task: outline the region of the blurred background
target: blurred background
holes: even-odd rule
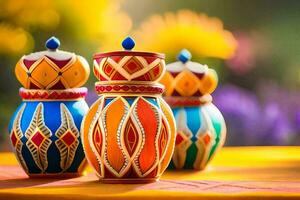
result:
[[[83,1],[75,0],[38,0],[0,0],[0,151],[10,150],[7,128],[10,117],[21,101],[18,92],[20,86],[14,75],[14,68],[16,63],[22,55],[35,51],[45,50],[44,43],[52,34],[61,40],[61,49],[74,52],[83,56],[91,63],[93,53],[121,49],[120,43],[125,36],[130,35],[136,39],[136,49],[163,52],[167,55],[166,62],[175,62],[177,53],[183,48],[189,49],[193,56],[192,60],[206,64],[218,71],[220,83],[217,90],[213,93],[214,101],[223,114],[227,123],[228,133],[226,144],[231,146],[246,145],[300,145],[300,25],[300,1],[294,0],[279,1],[263,0],[242,1],[238,0],[229,0],[225,1],[217,0],[190,0],[186,1],[178,0],[87,0]],[[96,80],[92,74],[87,85],[91,91],[87,99],[90,105],[97,98],[93,90],[93,85]]]

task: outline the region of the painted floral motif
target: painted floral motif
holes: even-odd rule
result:
[[[60,165],[64,172],[65,171],[70,167],[73,162],[75,155],[77,149],[79,144],[79,132],[75,125],[74,121],[72,116],[65,105],[62,102],[60,106],[61,112],[61,125],[55,134],[59,139],[55,141],[55,143],[60,152],[61,159],[60,161]]]
[[[22,166],[25,171],[28,172],[28,169],[25,161],[22,155],[22,152],[23,144],[21,140],[22,137],[24,136],[22,131],[21,128],[21,121],[23,113],[26,107],[26,104],[24,104],[20,109],[17,114],[15,119],[13,123],[13,127],[10,134],[10,138],[13,146],[15,150],[16,155],[19,162]]]
[[[50,130],[45,124],[44,119],[43,108],[43,104],[39,103],[36,109],[31,122],[28,128],[25,133],[26,138],[28,139],[26,143],[27,146],[33,158],[35,163],[42,172],[45,172],[48,166],[48,163],[47,152],[52,142],[50,138],[52,134]]]

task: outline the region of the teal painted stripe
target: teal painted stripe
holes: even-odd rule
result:
[[[186,158],[184,166],[185,169],[193,169],[194,167],[194,163],[196,159],[198,150],[196,144],[193,142],[190,147],[189,147],[187,151]]]
[[[201,126],[201,115],[200,117],[201,108],[199,107],[186,107],[183,109],[185,109],[187,116],[187,125],[189,129],[190,129],[193,134],[192,141],[196,141],[198,139],[195,136],[200,128]]]
[[[212,155],[215,153],[216,149],[218,146],[220,142],[220,140],[222,129],[222,122],[224,121],[223,117],[220,112],[213,104],[206,105],[208,106],[203,107],[208,114],[212,122],[212,124],[215,130],[216,137],[215,141],[215,145],[212,148],[211,152],[210,152],[208,160],[210,160]]]

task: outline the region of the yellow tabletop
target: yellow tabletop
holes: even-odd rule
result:
[[[281,199],[283,198],[300,199],[300,147],[226,147],[221,150],[212,161],[207,169],[201,172],[191,171],[166,171],[159,182],[147,184],[101,184],[89,167],[87,170],[87,175],[82,177],[77,178],[60,180],[50,179],[28,179],[22,170],[18,165],[13,153],[4,153],[0,154],[0,199],[10,200],[13,199],[28,199],[32,200],[37,199],[50,200],[71,199],[122,199],[139,200],[154,199],[158,200],[163,199],[178,199],[182,200],[187,199]]]

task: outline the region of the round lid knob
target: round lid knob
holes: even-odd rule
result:
[[[190,52],[186,49],[182,49],[184,50],[181,50],[177,58],[177,59],[183,63],[185,63],[190,60],[192,56]]]
[[[129,36],[125,38],[122,42],[122,47],[126,50],[132,50],[133,49],[135,45],[135,41]]]
[[[60,43],[59,39],[53,36],[47,40],[45,44],[46,48],[50,50],[54,51],[58,49],[60,45]]]

